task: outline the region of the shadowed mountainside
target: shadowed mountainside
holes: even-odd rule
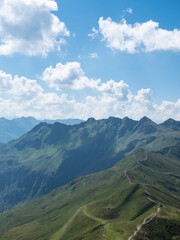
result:
[[[78,178],[64,186],[54,190],[48,194],[40,198],[0,214],[0,239],[17,240],[23,239],[24,240],[55,240],[59,239],[70,240],[88,240],[103,239],[110,240],[114,239],[123,240],[130,240],[137,239],[141,240],[148,239],[162,240],[162,228],[163,230],[163,240],[175,239],[179,239],[180,235],[180,164],[178,160],[167,157],[161,154],[153,153],[141,149],[133,152],[128,156],[120,161],[113,167],[108,170]]]
[[[159,151],[166,148],[179,144],[180,140],[180,132],[169,127],[157,124],[145,117],[138,121],[127,118],[122,119],[110,117],[109,119],[97,120],[91,118],[87,121],[77,125],[69,126],[58,123],[51,124],[41,123],[20,138],[7,144],[0,146],[0,209],[1,211],[23,202],[33,199],[49,192],[56,187],[61,186],[80,176],[104,170],[110,168],[125,156],[134,150],[139,148],[143,148],[147,150]]]

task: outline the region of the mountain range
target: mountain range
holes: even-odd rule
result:
[[[11,120],[4,118],[0,118],[0,143],[6,143],[10,141],[18,138],[30,130],[41,122],[45,122],[50,123],[58,122],[69,125],[78,124],[82,122],[84,120],[76,119],[66,119],[48,120],[49,119],[42,120],[38,120],[33,117],[22,117],[20,118],[15,118]]]
[[[48,240],[96,240],[100,239],[111,240],[165,240],[180,239],[180,165],[179,158],[171,158],[159,153],[153,153],[142,149],[138,149],[119,161],[111,168],[107,170],[77,178],[71,182],[50,192],[50,193],[30,202],[4,212],[0,214],[0,239],[3,240]],[[171,152],[176,149],[176,153],[179,146],[171,148]]]
[[[0,210],[3,211],[12,207],[41,196],[60,186],[64,185],[78,177],[105,170],[113,166],[126,156],[135,150],[143,148],[148,151],[154,151],[176,159],[180,159],[180,125],[178,121],[170,119],[161,124],[157,124],[145,117],[138,121],[133,120],[126,117],[122,119],[111,117],[108,119],[96,120],[91,118],[84,122],[72,126],[59,123],[49,124],[45,123],[41,123],[18,139],[2,145],[0,147]]]

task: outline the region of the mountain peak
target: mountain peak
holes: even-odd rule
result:
[[[127,116],[123,118],[122,121],[123,124],[126,125],[131,126],[129,125],[134,126],[134,123],[135,125],[137,121],[133,120],[134,119],[128,118]]]
[[[172,124],[177,122],[179,122],[171,118],[168,119],[161,124]]]
[[[180,131],[180,121],[177,121],[171,118],[169,118],[169,119],[165,121],[161,124],[160,125],[170,128],[176,131]]]
[[[130,118],[126,116],[126,117],[123,118],[123,120],[129,120]]]
[[[145,134],[149,134],[154,133],[157,129],[157,127],[158,125],[152,121],[152,120],[145,116],[139,120],[137,125],[136,128],[137,129],[139,130],[137,131]]]
[[[126,116],[127,117],[125,117],[121,120],[124,122],[133,121],[135,120],[133,120]]]
[[[96,121],[95,118],[91,117],[89,118],[88,118],[87,122],[91,123],[92,122]]]
[[[143,117],[138,121],[141,123],[147,122],[152,123],[154,123],[151,119],[145,116]]]

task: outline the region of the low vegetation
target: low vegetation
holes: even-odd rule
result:
[[[137,150],[128,156],[120,161],[113,167],[105,171],[81,177],[62,187],[56,189],[42,197],[0,214],[0,239],[3,240],[63,240],[88,240],[101,239],[112,240],[151,239],[155,240],[168,239],[179,239],[180,235],[179,231],[180,221],[180,162],[176,159],[169,158],[160,154],[148,152],[144,150]],[[159,233],[163,230],[163,235]]]

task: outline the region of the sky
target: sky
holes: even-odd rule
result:
[[[48,0],[0,0],[0,116],[11,119],[15,117],[32,116],[38,119],[54,119],[79,118],[85,120],[90,117],[97,119],[106,118],[113,116],[122,118],[126,116],[137,120],[146,116],[158,123],[173,118],[180,121],[180,0],[153,0],[149,1],[139,0],[93,0],[89,1],[79,0],[62,0],[58,1]]]

